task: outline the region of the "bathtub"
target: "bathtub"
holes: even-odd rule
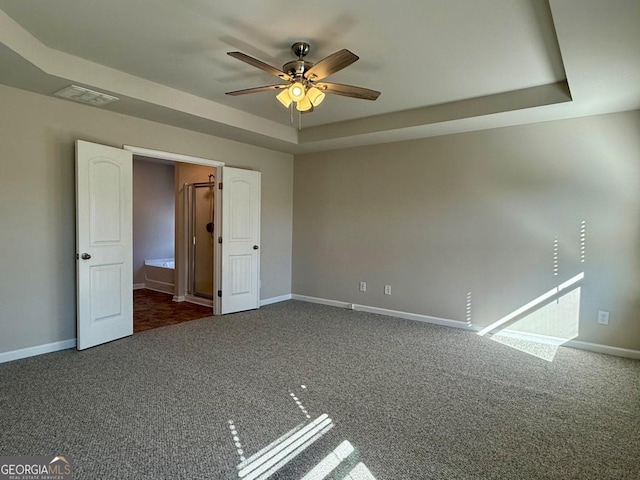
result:
[[[175,262],[173,258],[166,258],[164,259],[157,259],[145,260],[145,288],[149,289],[173,294],[175,290]]]

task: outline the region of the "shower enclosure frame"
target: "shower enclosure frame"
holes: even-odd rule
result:
[[[183,184],[184,206],[184,229],[187,238],[186,249],[186,300],[209,306],[215,304],[217,281],[215,267],[215,262],[220,228],[216,214],[216,204],[220,195],[216,192],[218,184],[216,179],[217,175],[211,175],[214,181],[187,183]],[[196,255],[198,246],[196,228],[203,226],[197,224],[197,193],[199,188],[208,188],[213,189],[214,202],[210,207],[212,229],[211,233],[214,262],[211,273],[212,290],[211,295],[198,291],[196,272]]]

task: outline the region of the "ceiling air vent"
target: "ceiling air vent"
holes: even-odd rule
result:
[[[100,107],[112,102],[119,100],[119,98],[106,94],[98,92],[82,87],[74,85],[71,85],[53,94],[55,95],[64,98],[94,106]]]

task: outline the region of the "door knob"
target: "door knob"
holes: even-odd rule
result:
[[[91,255],[87,253],[83,253],[81,256],[81,257],[83,260],[87,260],[91,258]]]
[[[254,250],[258,250],[259,248],[259,246],[258,245],[254,245],[253,248]]]

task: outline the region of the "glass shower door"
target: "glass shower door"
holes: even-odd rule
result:
[[[195,296],[212,300],[214,296],[213,274],[214,256],[214,242],[216,229],[214,220],[215,192],[215,182],[199,183],[188,185],[189,209],[189,230],[191,239],[189,253],[189,293]]]

